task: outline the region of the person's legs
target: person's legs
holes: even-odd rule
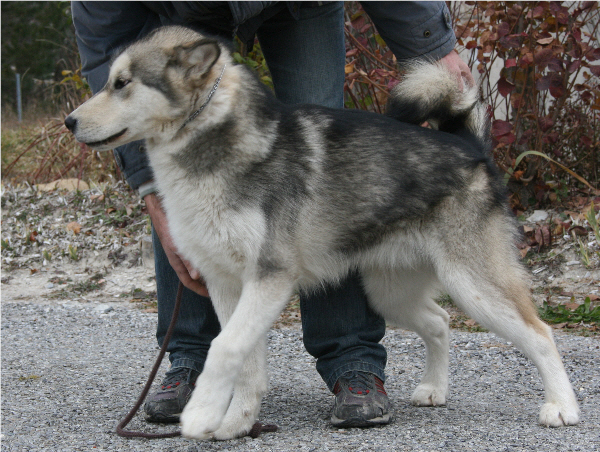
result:
[[[212,340],[220,332],[220,325],[209,298],[203,297],[184,287],[178,320],[167,349],[172,367],[186,367],[201,372]],[[155,258],[156,279],[157,283],[158,312],[157,339],[161,347],[172,317],[179,281],[176,273],[170,265],[157,235],[153,228],[152,233]]]
[[[335,108],[343,108],[343,95],[345,52],[343,22],[343,4],[336,3],[312,8],[302,8],[298,11],[299,19],[295,20],[286,9],[263,24],[258,32],[258,38],[272,75],[276,96],[285,103],[312,103]],[[309,294],[301,295],[301,311],[305,346],[308,352],[317,358],[317,369],[332,392],[343,373],[359,371],[371,373],[381,380],[385,379],[384,370],[387,358],[385,349],[379,342],[385,334],[385,321],[370,309],[359,274],[352,273],[338,286],[334,286]]]
[[[343,6],[340,2],[312,8],[304,7],[298,10],[299,19],[294,19],[287,8],[262,24],[257,33],[262,50],[273,78],[276,95],[279,100],[287,104],[311,103],[334,108],[343,108],[343,94],[345,55],[345,49],[343,23]]]
[[[210,300],[184,288],[178,319],[167,349],[171,366],[165,377],[159,390],[149,396],[144,407],[148,421],[156,422],[178,422],[181,411],[190,397],[196,378],[202,370],[211,341],[220,332],[220,325]],[[153,228],[152,232],[157,286],[158,312],[157,339],[161,348],[172,317],[179,281],[177,274],[170,265],[158,237]]]
[[[333,392],[336,381],[345,373],[352,371],[366,371],[374,374],[384,382],[384,370],[386,362],[386,350],[379,342],[385,333],[385,321],[370,309],[359,274],[353,273],[338,286],[330,286],[323,290],[301,296],[301,309],[304,343],[307,350],[317,358],[317,369],[329,388]]]

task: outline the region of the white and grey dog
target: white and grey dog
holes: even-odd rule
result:
[[[229,439],[247,434],[255,422],[266,387],[266,334],[295,290],[312,290],[325,282],[336,283],[352,269],[359,269],[372,308],[393,323],[417,332],[427,345],[425,374],[411,397],[415,405],[444,405],[448,390],[449,339],[448,314],[432,300],[439,289],[446,291],[460,308],[523,351],[537,366],[546,390],[546,398],[538,422],[552,427],[578,423],[579,407],[548,326],[539,320],[513,245],[516,228],[506,208],[502,186],[488,155],[488,120],[475,88],[459,93],[451,76],[436,64],[417,64],[393,93],[387,116],[307,105],[289,106],[279,103],[246,67],[234,64],[228,46],[183,27],[164,27],[128,47],[114,60],[104,89],[69,115],[65,122],[79,140],[101,151],[143,138],[175,242],[184,257],[203,274],[223,330],[213,341],[197,386],[211,390],[195,391],[180,417],[185,437]],[[437,131],[417,126],[426,119],[439,127]]]

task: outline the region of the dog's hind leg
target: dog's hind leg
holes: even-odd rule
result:
[[[436,293],[437,280],[431,269],[424,268],[393,272],[372,270],[363,273],[363,281],[372,307],[389,322],[415,332],[424,340],[426,347],[426,362],[423,377],[411,397],[412,404],[419,406],[434,406],[445,405],[448,389],[449,339],[448,321],[449,317],[445,310],[436,304],[432,297]]]
[[[438,258],[436,262],[438,277],[458,307],[462,309],[482,325],[511,342],[525,354],[536,366],[543,381],[546,393],[546,401],[541,410],[539,420],[541,424],[555,427],[578,423],[579,409],[575,396],[551,334],[550,328],[539,319],[531,299],[525,275],[518,262],[513,256],[512,237],[497,228],[484,232],[488,240],[483,240],[486,250],[479,255],[465,252],[464,243],[447,243],[440,246],[437,251]]]

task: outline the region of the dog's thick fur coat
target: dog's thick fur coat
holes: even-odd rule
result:
[[[175,242],[184,257],[202,272],[223,330],[213,341],[195,392],[180,418],[185,437],[226,439],[245,435],[255,422],[266,387],[266,334],[295,290],[313,290],[324,283],[336,283],[352,269],[359,270],[372,308],[393,323],[417,332],[427,344],[425,374],[411,397],[414,405],[444,405],[448,389],[448,314],[432,300],[439,288],[447,292],[461,309],[523,351],[537,365],[547,393],[539,418],[541,424],[552,426],[577,424],[579,408],[548,327],[539,320],[530,298],[526,275],[519,265],[513,244],[516,227],[506,209],[502,187],[488,155],[486,109],[477,100],[477,88],[457,93],[456,81],[436,64],[417,64],[393,92],[388,116],[307,105],[287,106],[278,102],[247,68],[235,64],[226,45],[182,27],[164,27],[126,49],[114,60],[106,87],[66,118],[77,139],[101,150],[143,138]],[[438,131],[417,126],[425,119],[439,127]],[[207,106],[197,117],[189,118],[209,98]],[[218,89],[208,95],[222,73]]]

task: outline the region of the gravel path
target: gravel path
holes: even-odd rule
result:
[[[491,334],[452,332],[451,363],[451,394],[448,406],[443,408],[414,408],[407,401],[421,373],[424,360],[424,346],[415,334],[391,328],[384,340],[389,353],[387,390],[395,406],[395,421],[384,428],[336,430],[328,425],[332,397],[314,369],[313,359],[303,350],[300,328],[296,325],[273,329],[270,334],[270,390],[263,404],[260,420],[279,425],[279,432],[266,434],[257,439],[246,438],[223,442],[198,442],[180,438],[159,440],[123,439],[114,434],[114,427],[134,403],[151,367],[157,351],[154,338],[156,314],[141,312],[125,302],[115,302],[107,313],[98,302],[37,303],[2,299],[2,451],[203,451],[207,450],[240,451],[478,451],[600,451],[600,340],[558,333],[557,342],[582,407],[582,422],[577,426],[565,429],[550,429],[537,426],[537,413],[542,401],[542,387],[536,369],[516,349]],[[137,417],[130,428],[154,429]]]

